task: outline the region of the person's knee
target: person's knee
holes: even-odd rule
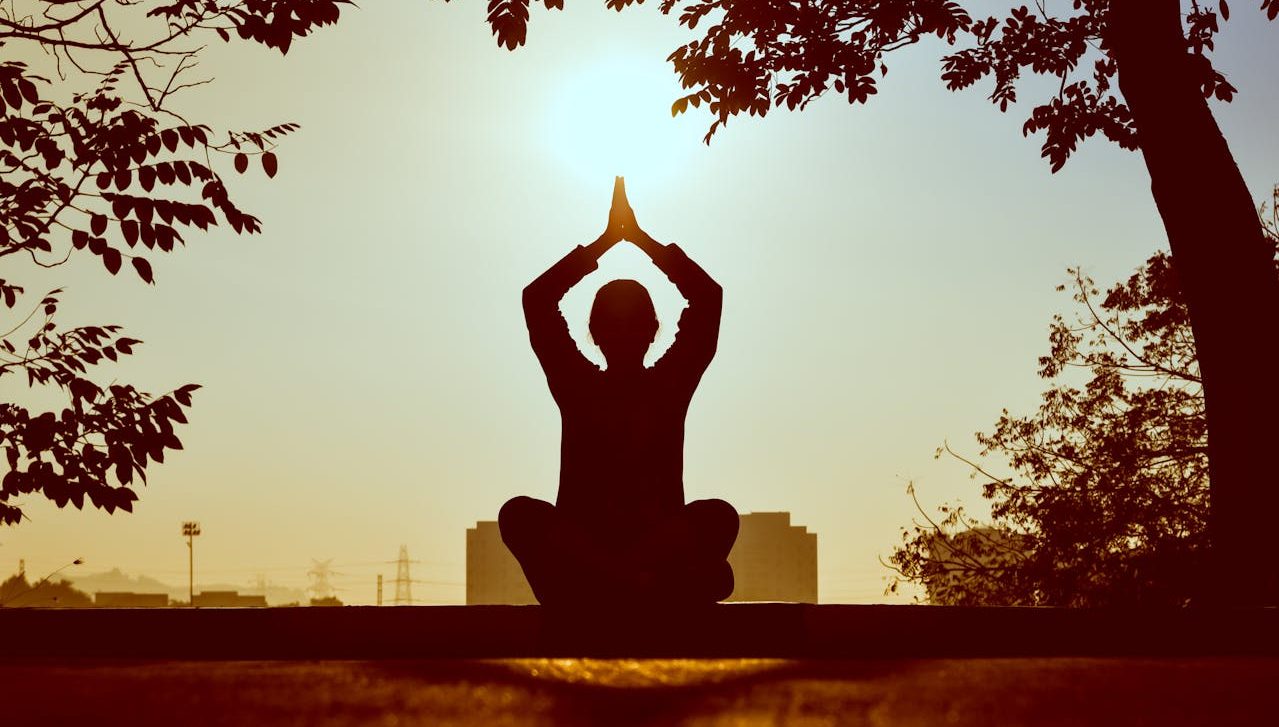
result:
[[[702,604],[719,602],[728,599],[733,593],[735,586],[734,575],[730,564],[724,559],[692,566],[684,572],[678,591],[671,593],[675,598],[686,602]]]
[[[700,532],[704,541],[714,544],[718,550],[722,548],[726,554],[736,539],[740,525],[740,516],[732,505],[722,499],[708,499],[691,502],[686,506],[696,529]]]
[[[554,506],[547,502],[526,496],[518,496],[506,502],[499,512],[498,523],[502,539],[513,552],[521,548],[538,532],[545,529],[554,513]]]
[[[731,565],[725,561],[717,563],[708,580],[709,599],[714,603],[728,599],[735,589],[735,580]]]

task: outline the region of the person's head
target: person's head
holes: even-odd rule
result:
[[[592,338],[602,351],[610,367],[640,365],[658,330],[658,321],[653,303],[645,287],[635,280],[619,279],[610,282],[601,287],[596,296],[591,310],[589,328]]]

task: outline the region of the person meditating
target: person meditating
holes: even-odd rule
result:
[[[685,415],[696,388],[716,349],[722,302],[722,288],[677,246],[658,243],[639,227],[618,177],[606,231],[593,243],[575,248],[523,290],[523,305],[531,343],[561,414],[561,468],[556,505],[528,497],[514,497],[501,508],[499,524],[503,540],[520,563],[539,603],[553,605],[606,601],[679,604],[712,603],[729,597],[735,584],[727,558],[736,537],[740,518],[731,504],[715,499],[685,503],[682,476]],[[590,313],[589,331],[608,363],[603,371],[586,359],[576,347],[558,307],[563,295],[597,267],[599,258],[622,239],[634,243],[677,287],[689,304],[681,315],[673,346],[650,368],[643,361],[659,327],[655,309],[646,289],[635,280],[613,280],[599,289]]]

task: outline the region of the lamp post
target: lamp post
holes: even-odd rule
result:
[[[198,522],[190,521],[182,523],[182,535],[187,538],[187,542],[189,553],[189,606],[194,606],[194,601],[193,597],[194,589],[194,572],[193,541],[194,537],[201,534],[200,526]]]

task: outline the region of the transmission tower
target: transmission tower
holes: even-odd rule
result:
[[[406,545],[401,545],[397,562],[397,572],[395,582],[395,588],[394,605],[412,605],[410,563]]]
[[[330,576],[337,575],[331,568],[332,559],[319,561],[312,559],[313,566],[308,572],[312,582],[308,589],[315,599],[326,599],[334,597],[334,589],[329,580]]]

